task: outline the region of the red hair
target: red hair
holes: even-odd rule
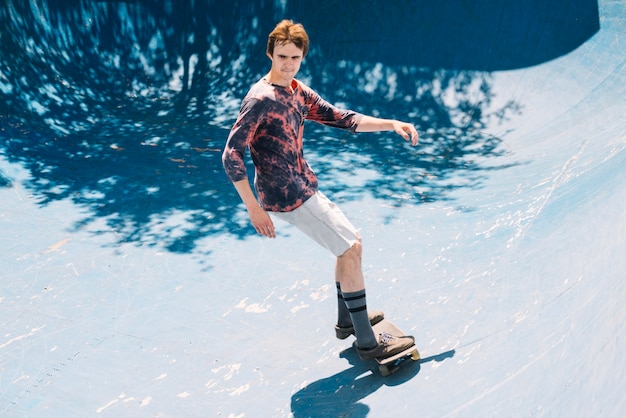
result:
[[[282,45],[290,42],[303,51],[303,58],[307,55],[309,47],[309,38],[302,24],[295,23],[291,20],[285,19],[276,25],[273,31],[269,34],[267,46],[267,54],[273,57],[274,48],[276,44]]]

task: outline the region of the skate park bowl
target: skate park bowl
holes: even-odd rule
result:
[[[605,0],[453,1],[185,1],[5,1],[0,8],[0,330],[0,417],[353,417],[620,416],[624,415],[626,289],[626,2]],[[413,122],[421,135],[415,148],[391,132],[353,134],[307,123],[304,140],[305,156],[320,179],[320,190],[336,202],[361,232],[368,307],[379,310],[415,339],[422,360],[402,366],[393,376],[381,377],[375,365],[359,360],[350,340],[335,339],[336,305],[333,257],[289,225],[275,221],[278,237],[272,241],[256,235],[239,197],[222,170],[221,153],[245,92],[270,69],[265,50],[268,32],[284,17],[305,24],[312,46],[297,77],[332,103],[367,114]]]

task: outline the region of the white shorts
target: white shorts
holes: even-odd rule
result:
[[[349,221],[339,207],[332,202],[322,193],[318,191],[302,205],[294,210],[289,212],[271,212],[272,215],[295,226],[322,246],[330,251],[336,256],[341,256],[358,241],[361,239],[359,232]]]

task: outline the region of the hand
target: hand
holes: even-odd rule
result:
[[[399,121],[394,121],[393,126],[394,126],[394,130],[397,134],[401,136],[406,140],[411,142],[413,146],[417,146],[419,135],[414,125],[413,124]]]
[[[256,231],[261,235],[270,238],[276,238],[275,229],[273,223],[270,217],[265,210],[264,211],[261,207],[256,205],[248,209],[249,216],[252,223]]]

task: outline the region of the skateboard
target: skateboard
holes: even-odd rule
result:
[[[395,355],[384,359],[375,359],[378,364],[380,374],[384,377],[389,376],[397,371],[400,367],[400,365],[409,359],[416,361],[420,360],[420,355],[415,345],[410,347]],[[390,334],[394,336],[403,336],[407,335],[393,323],[387,319],[384,319],[373,326],[374,333],[378,336],[383,333]]]

